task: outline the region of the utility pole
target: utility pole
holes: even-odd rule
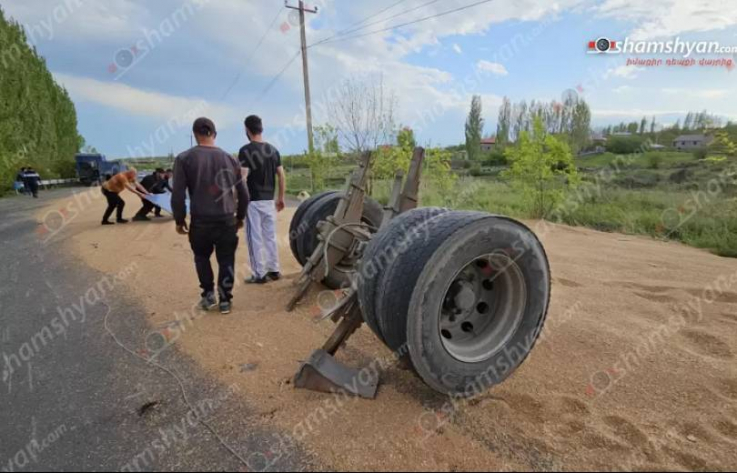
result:
[[[301,46],[303,69],[306,110],[306,123],[308,138],[308,146],[310,154],[314,151],[313,127],[312,122],[311,97],[309,77],[309,73],[307,51],[306,28],[305,12],[315,14],[318,12],[317,7],[310,9],[306,8],[303,0],[299,0],[299,7],[290,6],[286,0],[285,1],[285,6],[290,9],[299,11],[301,35]]]

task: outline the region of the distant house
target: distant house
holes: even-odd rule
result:
[[[591,142],[596,146],[606,146],[606,145],[608,141],[607,137],[604,134],[600,133],[592,133],[590,137]]]
[[[709,146],[714,139],[710,136],[701,134],[695,135],[682,135],[676,138],[673,142],[673,147],[680,151],[690,151],[703,149]]]
[[[486,138],[481,140],[481,151],[486,153],[489,152],[493,151],[496,147],[496,140],[495,136],[490,138]]]

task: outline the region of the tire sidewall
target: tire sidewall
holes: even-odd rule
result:
[[[410,353],[417,372],[431,387],[443,393],[470,397],[483,392],[507,379],[526,359],[540,335],[546,316],[550,298],[551,280],[548,259],[542,246],[534,234],[524,225],[506,218],[490,217],[461,229],[450,237],[437,250],[426,266],[413,293],[407,323],[407,329]],[[503,250],[521,269],[527,288],[527,302],[523,319],[514,336],[501,351],[485,361],[477,363],[464,363],[450,355],[442,342],[439,328],[441,307],[447,290],[456,274],[478,257]]]

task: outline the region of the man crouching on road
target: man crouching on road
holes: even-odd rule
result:
[[[285,208],[286,177],[282,165],[279,151],[273,146],[262,139],[263,125],[259,117],[252,115],[245,119],[246,134],[250,142],[240,150],[239,159],[244,178],[246,179],[251,201],[248,212],[248,218],[246,235],[253,276],[245,282],[252,284],[263,284],[281,279],[276,233],[276,214]],[[277,180],[279,189],[277,198],[275,199]]]
[[[122,225],[129,222],[123,218],[123,213],[125,206],[125,202],[119,195],[126,189],[144,199],[149,193],[146,189],[137,182],[137,172],[134,167],[129,170],[118,174],[112,177],[102,184],[102,194],[107,198],[108,206],[103,216],[102,225],[115,225],[109,220],[115,210],[117,213],[117,223]]]
[[[237,160],[215,145],[217,134],[214,123],[206,118],[199,118],[194,122],[193,131],[198,145],[176,157],[174,172],[174,184],[172,203],[177,232],[182,235],[188,234],[202,291],[201,309],[209,310],[218,305],[215,294],[215,280],[210,260],[214,251],[219,267],[218,287],[220,313],[229,314],[232,309],[232,293],[235,281],[235,257],[239,239],[237,233],[244,225],[249,199],[247,188],[241,178],[240,166]],[[186,222],[187,211],[186,206],[187,191],[189,192],[191,221],[189,228]]]

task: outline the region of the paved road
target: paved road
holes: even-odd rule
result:
[[[99,285],[108,276],[88,269],[61,252],[61,241],[73,235],[73,225],[46,243],[33,216],[53,199],[70,194],[69,189],[43,193],[40,200],[21,197],[0,199],[0,376],[0,471],[44,470],[61,471],[97,470],[152,471],[245,470],[242,464],[203,426],[191,423],[176,380],[120,348],[104,328],[105,315],[114,310],[110,327],[124,345],[136,349],[147,332],[143,310],[114,284]],[[251,461],[251,470],[263,470],[265,457],[257,453],[271,450],[287,453],[273,455],[268,470],[280,471],[313,468],[303,455],[293,449],[281,449],[274,433],[256,427],[251,408],[229,389],[204,375],[185,356],[169,349],[160,362],[180,375],[190,400],[220,435],[243,458]],[[150,409],[141,409],[154,402]]]

